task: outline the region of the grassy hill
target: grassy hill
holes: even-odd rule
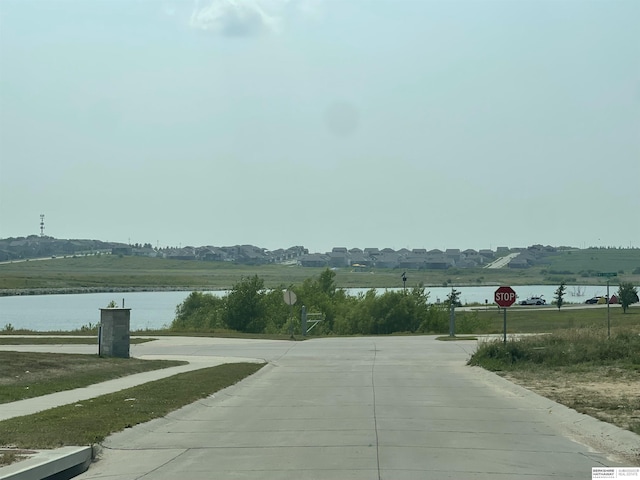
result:
[[[640,274],[640,249],[590,249],[565,251],[558,255],[552,257],[548,270],[563,271],[571,272],[571,274],[578,275],[582,277],[592,276],[595,272],[614,272],[624,275]]]
[[[227,262],[211,262],[110,255],[83,256],[7,263],[0,264],[0,289],[52,290],[59,289],[87,290],[124,289],[140,289],[159,290],[164,288],[183,289],[229,289],[243,277],[257,275],[264,279],[267,287],[287,286],[300,283],[305,279],[319,274],[324,269],[282,265],[267,265],[255,266],[237,265]],[[604,284],[606,279],[597,276],[597,272],[617,272],[618,276],[612,279],[612,284],[622,280],[640,284],[640,249],[587,249],[561,252],[550,257],[545,265],[523,269],[460,269],[407,271],[409,287],[421,282],[428,286],[453,285],[495,285],[556,284],[563,280],[570,284]],[[345,268],[336,270],[336,282],[339,287],[402,287],[401,271],[397,269],[375,269],[365,272]]]

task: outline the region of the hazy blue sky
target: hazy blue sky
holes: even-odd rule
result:
[[[640,1],[262,0],[137,1],[133,0],[0,0],[0,238],[39,233],[39,214],[45,214],[46,234],[59,238],[86,238],[167,246],[252,244],[268,248],[303,245],[317,252],[333,247],[494,248],[499,245],[640,245]]]

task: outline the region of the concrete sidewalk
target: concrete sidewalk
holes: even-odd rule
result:
[[[41,411],[97,397],[182,373],[229,363],[247,362],[254,363],[259,363],[263,361],[252,358],[233,357],[193,356],[184,356],[176,355],[168,356],[146,355],[138,358],[144,360],[176,360],[190,362],[185,365],[150,371],[111,380],[81,388],[46,395],[0,405],[0,421],[16,417],[33,414]]]
[[[245,362],[262,364],[263,360],[252,358],[181,355],[143,355],[135,358],[146,360],[176,360],[190,362],[184,365],[145,372],[103,382],[86,387],[51,394],[0,405],[0,421],[36,413],[53,408],[74,403],[127,389],[135,386],[191,371],[231,363]],[[89,466],[94,456],[93,447],[86,446],[82,447],[65,447],[49,450],[31,450],[24,453],[25,459],[7,466],[0,467],[0,480],[29,480],[44,479],[54,476],[58,478],[71,478],[85,471]]]

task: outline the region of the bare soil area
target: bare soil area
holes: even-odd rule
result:
[[[636,371],[609,367],[596,367],[586,371],[576,371],[558,368],[551,371],[523,371],[501,372],[501,376],[540,395],[598,419],[612,424],[640,435],[640,372]],[[640,450],[633,460],[635,465],[640,465]]]

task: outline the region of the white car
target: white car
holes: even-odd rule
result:
[[[520,302],[520,305],[544,305],[546,304],[546,300],[540,296],[532,296]]]

